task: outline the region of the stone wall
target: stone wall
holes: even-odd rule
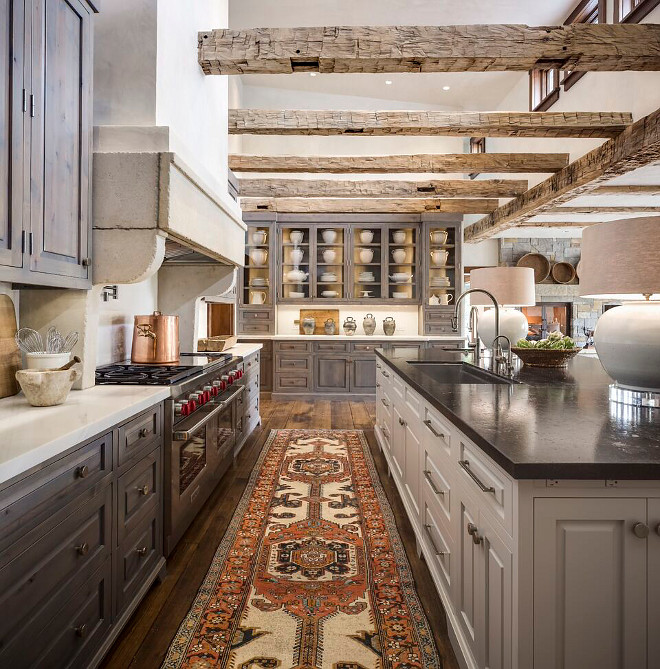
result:
[[[577,238],[572,239],[566,238],[502,238],[500,245],[500,265],[515,266],[518,260],[527,253],[539,253],[548,258],[551,262],[568,262],[576,266],[581,256],[581,239]],[[550,277],[547,282],[553,282]]]

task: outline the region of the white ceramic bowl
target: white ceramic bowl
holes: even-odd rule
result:
[[[332,298],[333,298],[338,296],[338,291],[330,290],[325,290],[321,293],[323,297]]]
[[[59,368],[71,360],[71,353],[48,353],[38,352],[36,353],[27,353],[26,356],[27,369],[36,370],[51,370]]]
[[[290,292],[289,293],[289,297],[292,298],[303,298],[305,297],[305,293],[304,292],[300,292],[292,291]]]
[[[16,371],[16,378],[28,402],[33,406],[38,406],[42,407],[62,404],[66,399],[73,383],[80,378],[81,373],[78,369],[59,370],[27,369]]]
[[[393,298],[400,299],[405,299],[409,297],[407,293],[405,292],[393,292]]]

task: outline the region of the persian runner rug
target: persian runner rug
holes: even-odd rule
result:
[[[442,666],[427,619],[417,596],[407,558],[362,430],[273,430],[270,435],[193,606],[175,636],[163,665],[166,669],[230,668],[235,669],[438,669]]]

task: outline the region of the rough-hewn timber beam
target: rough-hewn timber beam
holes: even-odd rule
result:
[[[556,172],[569,164],[569,153],[485,153],[483,154],[433,154],[370,156],[276,156],[244,155],[234,154],[229,156],[229,166],[232,171],[239,173],[257,172],[262,173],[460,173],[519,173]]]
[[[365,199],[333,198],[245,198],[241,197],[240,202],[241,209],[246,212],[267,211],[283,213],[410,213],[436,212],[457,213],[467,214],[472,213],[486,213],[497,209],[498,200],[470,199],[465,200],[457,199]]]
[[[560,171],[467,228],[464,235],[466,241],[474,241],[491,237],[499,232],[526,222],[530,218],[545,212],[578,196],[591,193],[608,180],[660,160],[660,108],[637,121],[617,137],[589,152]]]
[[[553,27],[537,27],[498,24],[492,25],[307,27],[289,28],[221,29],[199,32],[198,60],[205,74],[229,75],[244,74],[281,74],[310,71],[344,73],[498,71],[525,71],[535,68],[554,68],[582,71],[660,70],[660,26],[652,24],[576,24]]]
[[[601,206],[595,205],[593,206],[558,206],[547,210],[543,213],[550,214],[590,214],[613,213],[656,213],[660,212],[660,206],[640,206],[611,205]]]
[[[498,179],[480,180],[442,180],[420,181],[380,180],[357,181],[353,180],[272,179],[241,179],[239,192],[242,197],[331,197],[362,198],[366,197],[387,198],[426,198],[433,197],[456,198],[510,198],[521,194],[527,190],[529,183],[525,180],[502,180]]]
[[[644,184],[640,185],[610,185],[600,186],[593,191],[592,194],[605,195],[633,195],[637,194],[650,195],[660,195],[660,185],[651,185]]]
[[[287,135],[354,135],[493,136],[607,138],[619,135],[632,121],[631,114],[623,112],[454,112],[432,111],[364,111],[231,109],[229,113],[229,134]]]

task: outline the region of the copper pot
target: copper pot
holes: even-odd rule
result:
[[[179,316],[163,315],[157,310],[151,315],[135,316],[134,325],[131,360],[133,363],[148,364],[173,364],[178,363],[180,357],[179,340]]]

